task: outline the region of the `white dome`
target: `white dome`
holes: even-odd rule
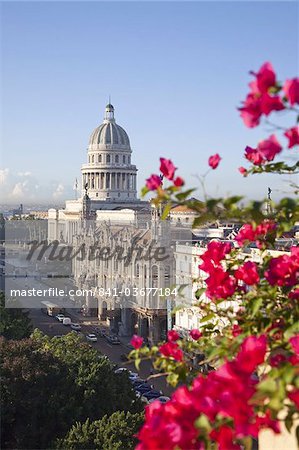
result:
[[[114,109],[112,105],[108,104],[105,111],[105,118],[103,122],[100,126],[95,129],[91,135],[89,143],[90,146],[97,146],[102,145],[117,146],[117,147],[130,149],[130,143],[129,138],[125,130],[120,126],[116,124],[114,117]]]

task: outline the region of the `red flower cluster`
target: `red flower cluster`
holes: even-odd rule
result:
[[[163,177],[167,178],[168,180],[173,181],[174,186],[179,187],[183,186],[184,184],[184,180],[180,177],[179,176],[175,178],[174,177],[174,176],[176,169],[171,160],[164,158],[160,158],[160,170],[162,174],[162,176],[156,175],[157,174],[152,174],[146,181],[146,186],[150,191],[155,190],[160,186],[162,185],[162,181]]]
[[[137,335],[133,335],[133,337],[132,337],[130,342],[132,346],[136,349],[142,348],[141,347],[143,343],[143,338]]]
[[[284,86],[283,85],[283,90],[287,98],[291,105],[294,105],[295,103],[299,104],[299,78],[294,78],[290,80],[286,80]]]
[[[244,283],[248,285],[252,285],[258,283],[260,278],[258,272],[256,263],[249,261],[247,261],[235,271],[234,276],[239,280],[243,281]]]
[[[167,340],[171,342],[176,342],[179,338],[180,340],[180,336],[178,332],[174,330],[170,330],[169,332],[168,330],[167,336]]]
[[[206,252],[200,258],[204,262],[197,267],[210,275],[205,281],[207,286],[206,294],[208,298],[215,299],[224,299],[233,295],[236,288],[236,280],[226,271],[222,268],[222,262],[226,255],[231,251],[231,247],[229,243],[224,243],[213,241],[208,244]]]
[[[192,339],[197,341],[198,340],[202,337],[202,333],[197,329],[193,329],[191,330],[190,330],[189,334]]]
[[[275,135],[271,135],[268,139],[261,141],[256,149],[254,149],[248,146],[245,149],[245,158],[247,159],[255,165],[260,165],[265,163],[274,159],[276,155],[282,151],[282,147],[278,141]]]
[[[285,107],[280,97],[276,94],[272,95],[270,91],[274,88],[277,88],[276,75],[270,62],[265,62],[261,67],[257,73],[251,72],[255,76],[255,80],[249,84],[250,90],[241,108],[239,108],[241,116],[246,126],[251,128],[255,127],[259,124],[261,116],[264,115],[268,116],[273,111],[279,111],[284,109]]]
[[[265,237],[265,236],[275,230],[276,225],[273,221],[269,220],[264,220],[263,222],[255,227],[251,224],[244,224],[236,237],[236,240],[239,246],[241,246],[248,242],[256,241],[257,246],[259,247],[261,246],[261,242]]]
[[[182,361],[183,359],[183,352],[176,342],[170,341],[168,342],[163,344],[159,347],[159,351],[163,356],[170,357],[176,360],[177,361]]]
[[[173,395],[170,401],[165,404],[154,402],[146,408],[145,423],[138,435],[140,442],[136,450],[171,450],[178,448],[185,450],[205,450],[204,442],[200,440],[200,435],[203,431],[195,426],[196,419],[204,414],[212,424],[218,416],[226,417],[233,420],[233,429],[224,423],[218,429],[210,432],[209,436],[212,441],[217,442],[219,450],[242,449],[236,439],[248,436],[257,437],[259,430],[263,428],[270,428],[279,433],[278,423],[271,418],[269,412],[262,416],[256,416],[252,399],[256,391],[256,382],[252,375],[258,365],[264,361],[267,346],[266,337],[263,335],[259,337],[251,336],[245,339],[235,360],[224,364],[216,371],[209,373],[207,377],[200,375],[195,379],[190,389],[185,386],[179,387]]]
[[[285,138],[286,136],[289,141],[288,144],[288,148],[291,148],[297,145],[299,145],[299,126],[294,126],[286,131],[284,134]]]
[[[221,158],[219,154],[217,153],[209,157],[208,162],[209,165],[213,170],[217,168],[221,160]]]
[[[291,247],[291,255],[285,254],[276,258],[272,258],[269,263],[268,271],[265,271],[265,277],[270,285],[285,286],[289,287],[293,286],[298,283],[299,275],[299,247]]]

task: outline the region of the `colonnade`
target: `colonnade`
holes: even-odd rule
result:
[[[136,190],[136,173],[110,172],[90,172],[88,173],[83,173],[83,187],[87,183],[89,189],[102,190],[110,189],[111,190],[118,190],[123,191],[130,190],[128,191]]]

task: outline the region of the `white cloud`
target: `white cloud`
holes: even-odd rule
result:
[[[5,184],[7,180],[9,173],[9,169],[7,168],[3,169],[0,169],[0,184],[1,186]]]
[[[60,201],[59,202],[69,198],[73,198],[74,194],[72,188],[72,186],[64,184],[58,180],[54,180],[46,182],[37,179],[31,171],[27,170],[15,172],[7,168],[0,169],[1,202],[3,204],[29,203],[42,202]]]
[[[54,199],[58,199],[61,198],[64,193],[65,189],[64,185],[61,183],[59,183],[56,188],[52,195]]]

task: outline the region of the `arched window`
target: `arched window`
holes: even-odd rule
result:
[[[92,155],[92,161],[90,162],[94,163],[94,155]]]
[[[115,163],[119,163],[119,155],[115,155]]]
[[[152,287],[154,288],[158,288],[158,267],[157,265],[153,265],[152,268],[152,274],[151,272],[152,278]]]
[[[164,285],[165,287],[169,287],[170,285],[170,268],[169,266],[165,266],[164,269]]]
[[[139,278],[139,274],[140,272],[139,268],[139,264],[136,264],[135,267],[135,277],[138,278]]]
[[[109,163],[110,163],[110,157],[109,153],[106,157],[106,162]]]
[[[126,161],[126,157],[127,156],[123,155],[123,162],[125,165]]]
[[[101,163],[102,161],[102,156],[100,153],[98,156],[98,162]]]

